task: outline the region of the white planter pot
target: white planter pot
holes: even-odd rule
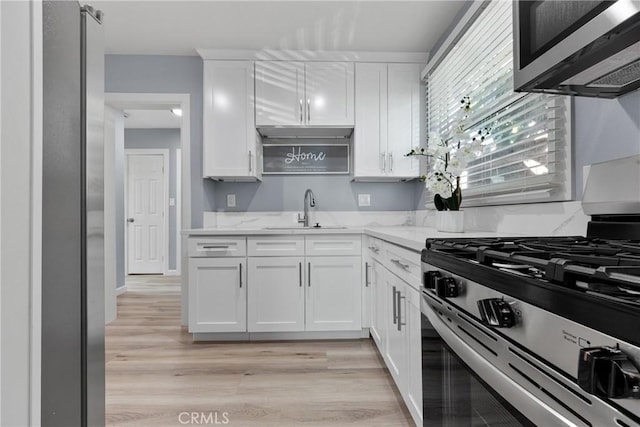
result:
[[[464,211],[436,211],[436,227],[438,231],[447,232],[453,232],[458,233],[464,231]]]

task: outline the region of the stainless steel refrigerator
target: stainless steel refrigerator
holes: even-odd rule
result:
[[[104,59],[102,14],[75,1],[56,1],[44,0],[43,5],[43,78],[44,99],[43,122],[43,194],[42,325],[41,420],[43,426],[99,426],[105,424],[104,335],[104,173],[103,125],[104,103]]]

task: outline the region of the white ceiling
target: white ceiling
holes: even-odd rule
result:
[[[250,50],[273,49],[329,51],[428,52],[448,27],[466,1],[460,0],[442,0],[386,1],[372,0],[350,1],[256,1],[178,0],[166,1],[144,0],[98,0],[90,3],[104,12],[105,47],[108,54],[142,54],[197,55],[195,49],[245,49]]]
[[[181,118],[172,113],[169,107],[166,109],[151,109],[147,110],[139,109],[125,109],[124,127],[127,129],[141,128],[148,129],[159,129],[180,128],[181,124]]]

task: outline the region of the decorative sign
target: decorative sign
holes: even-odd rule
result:
[[[327,144],[323,145],[313,144],[263,144],[263,174],[349,174],[349,144]]]

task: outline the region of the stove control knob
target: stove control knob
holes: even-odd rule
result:
[[[435,289],[436,285],[435,286],[436,281],[440,276],[441,278],[440,272],[436,270],[432,270],[434,271],[426,271],[424,274],[424,285],[426,289]]]
[[[444,298],[451,298],[459,296],[459,286],[453,278],[449,277],[440,277],[435,279],[435,287],[436,293],[439,297]]]
[[[640,370],[628,356],[618,348],[604,346],[600,347],[581,348],[579,354],[577,383],[582,389],[591,394],[614,399],[627,398],[640,399]]]
[[[516,315],[509,304],[502,299],[496,298],[491,298],[489,299],[484,299],[477,302],[478,307],[480,314],[483,323],[489,326],[499,328],[509,328],[514,326],[516,322]]]

